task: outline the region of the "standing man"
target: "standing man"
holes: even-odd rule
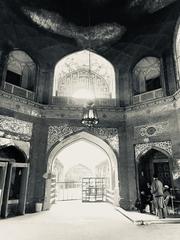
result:
[[[157,214],[160,219],[164,217],[165,217],[163,213],[164,203],[163,186],[162,182],[158,179],[158,176],[154,174],[153,179],[153,181],[151,187],[151,192],[153,195],[153,199]]]

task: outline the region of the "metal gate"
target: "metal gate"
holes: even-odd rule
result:
[[[106,200],[105,197],[105,178],[83,178],[82,181],[82,201],[85,202],[101,202]]]
[[[80,182],[75,182],[71,181],[73,182],[56,182],[56,201],[60,201],[73,200],[80,200],[82,197],[82,183]]]

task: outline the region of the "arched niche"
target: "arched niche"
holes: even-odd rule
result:
[[[91,51],[87,50],[76,52],[65,57],[58,62],[55,67],[54,74],[53,97],[61,97],[79,99],[116,99],[115,88],[115,73],[113,65],[108,61],[104,58],[97,54]]]
[[[148,56],[143,58],[138,62],[137,62],[132,72],[133,84],[134,95],[154,90],[161,88],[161,82],[160,77],[161,73],[160,68],[160,59],[156,57],[152,56]]]
[[[14,50],[9,53],[7,63],[6,61],[6,65],[5,80],[4,78],[5,83],[7,83],[26,89],[30,91],[35,91],[35,84],[37,67],[35,63],[31,57],[25,52],[21,50]]]
[[[180,17],[179,17],[176,24],[174,33],[173,46],[174,57],[176,72],[176,76],[178,87],[180,87]]]
[[[144,148],[136,157],[137,180],[137,185],[138,195],[140,195],[140,192],[146,190],[147,184],[152,182],[153,176],[155,173],[164,185],[168,185],[171,189],[173,186],[172,165],[172,157],[168,151],[159,147],[155,146],[147,146],[147,148]]]
[[[81,132],[70,136],[60,142],[58,142],[53,146],[51,148],[48,154],[48,158],[47,171],[44,175],[46,179],[45,197],[44,206],[44,210],[50,208],[50,197],[51,181],[51,177],[53,170],[53,164],[56,157],[59,152],[66,147],[67,147],[73,143],[78,141],[81,140],[85,140],[95,145],[100,148],[105,152],[108,157],[109,164],[111,168],[111,170],[110,191],[113,196],[113,204],[118,205],[120,197],[119,194],[118,172],[118,168],[116,155],[115,154],[111,147],[105,142],[101,139],[93,135],[86,132]]]
[[[0,149],[0,188],[1,192],[0,197],[0,216],[4,218],[11,216],[20,215],[25,214],[26,204],[27,190],[29,174],[29,163],[27,163],[27,156],[25,152],[17,146],[13,144],[1,144]]]

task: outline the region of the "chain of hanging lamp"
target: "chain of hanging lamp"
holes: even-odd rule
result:
[[[89,127],[93,127],[99,123],[99,121],[97,111],[94,104],[93,100],[89,100],[91,101],[88,101],[87,106],[83,108],[83,114],[81,122],[84,126]],[[91,30],[91,14],[90,7],[88,10],[89,26],[88,47],[88,77],[89,83],[93,84],[92,85],[94,97],[95,97],[95,93],[94,84],[93,80],[91,76],[91,36],[90,38]]]

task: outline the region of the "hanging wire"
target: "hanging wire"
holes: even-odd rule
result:
[[[89,128],[91,128],[98,124],[99,122],[97,111],[94,105],[94,103],[91,99],[88,104],[83,110],[83,116],[81,122],[84,125]],[[94,96],[95,98],[95,91],[93,79],[91,76],[91,51],[90,53],[91,47],[91,35],[90,37],[91,31],[91,14],[90,7],[89,5],[88,12],[88,21],[89,25],[88,26],[89,30],[88,35],[88,70],[88,75],[89,85],[90,85],[92,89],[91,89]]]

